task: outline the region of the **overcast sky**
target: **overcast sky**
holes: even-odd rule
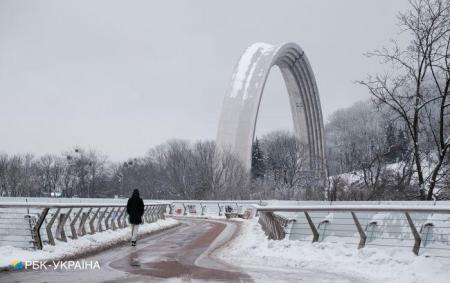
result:
[[[0,152],[11,153],[31,152],[40,155],[46,153],[59,153],[76,145],[99,150],[115,160],[144,155],[150,147],[172,138],[181,138],[191,140],[215,138],[223,98],[237,60],[246,47],[255,42],[279,43],[291,41],[298,43],[308,56],[317,80],[325,121],[333,111],[368,97],[367,91],[352,82],[380,69],[376,62],[366,58],[361,54],[386,44],[397,34],[396,17],[398,11],[407,8],[406,0],[286,1],[195,1],[110,1],[0,1]],[[273,69],[264,93],[257,130],[259,136],[272,129],[292,127],[286,91],[279,70]]]

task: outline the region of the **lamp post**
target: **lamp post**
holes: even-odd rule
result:
[[[129,169],[133,168],[136,164],[137,163],[137,159],[134,159],[134,161],[132,160],[127,161],[123,163],[123,169],[121,175],[121,193],[123,196],[123,187],[125,182],[125,178]]]

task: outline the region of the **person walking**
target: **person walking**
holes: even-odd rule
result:
[[[136,247],[136,243],[139,225],[142,224],[142,217],[144,213],[144,204],[142,198],[140,198],[138,189],[135,189],[132,194],[132,196],[128,199],[127,206],[127,212],[129,216],[129,221],[131,225],[131,245]]]

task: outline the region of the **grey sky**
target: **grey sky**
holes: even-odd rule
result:
[[[368,97],[366,90],[351,83],[379,69],[376,63],[364,57],[362,53],[381,46],[397,33],[396,14],[407,7],[407,0],[347,1],[213,1],[209,0],[199,1],[10,1],[0,0],[0,152],[12,153],[31,152],[36,154],[59,153],[76,145],[97,149],[116,160],[145,154],[150,147],[176,137],[190,140],[215,138],[222,101],[234,67],[245,48],[253,42],[261,41],[273,44],[290,41],[298,43],[307,53],[317,80],[325,119],[335,110]],[[291,124],[286,91],[278,70],[273,70],[266,87],[257,132],[258,136],[275,128],[289,128]]]

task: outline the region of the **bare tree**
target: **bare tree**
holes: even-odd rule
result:
[[[1,154],[0,157],[0,196],[7,196],[8,194],[8,155],[6,154]]]
[[[375,148],[379,148],[384,150],[385,138],[385,121],[381,112],[368,100],[363,102],[358,102],[347,108],[337,110],[331,115],[325,129],[325,141],[326,145],[329,170],[330,174],[333,175],[359,170],[372,159],[371,153],[373,153]]]
[[[36,163],[36,175],[38,181],[41,189],[41,195],[43,191],[49,196],[56,195],[56,193],[61,192],[61,186],[62,178],[64,171],[64,165],[61,158],[57,156],[51,155],[43,155]]]
[[[72,151],[64,153],[66,159],[64,167],[65,167],[63,179],[62,181],[64,190],[63,191],[63,195],[67,197],[75,196],[84,197],[92,197],[96,196],[99,185],[106,183],[101,179],[105,178],[108,172],[105,167],[107,163],[107,157],[93,150],[87,150],[77,147]]]
[[[285,131],[276,131],[265,135],[260,140],[265,162],[265,175],[264,179],[266,184],[262,186],[266,188],[271,188],[276,197],[284,199],[321,199],[325,196],[323,190],[324,185],[321,178],[320,174],[314,170],[311,170],[311,162],[317,162],[313,156],[309,156],[309,151],[307,146],[299,141],[292,133]]]
[[[221,149],[216,151],[214,165],[213,190],[213,196],[217,199],[245,199],[249,198],[251,194],[250,189],[250,171],[246,169],[240,158],[236,156],[228,149]]]
[[[367,54],[381,59],[383,63],[391,66],[390,71],[381,75],[371,76],[365,81],[359,83],[366,86],[377,102],[391,108],[406,125],[412,144],[415,168],[416,169],[421,199],[432,199],[438,176],[442,173],[442,167],[450,145],[448,118],[450,75],[450,0],[410,0],[411,10],[399,14],[399,23],[403,33],[409,36],[410,40],[406,47],[402,47],[396,41],[392,41],[392,47],[380,49]],[[427,157],[425,147],[427,131],[431,133],[434,141],[434,146],[431,152],[433,159],[429,173],[424,170],[424,163]],[[438,104],[438,114],[436,119],[432,119],[430,110],[432,106]]]
[[[33,161],[35,160],[32,154],[15,155],[9,156],[3,153],[0,157],[0,196],[24,196],[36,194],[34,183],[35,170]]]

